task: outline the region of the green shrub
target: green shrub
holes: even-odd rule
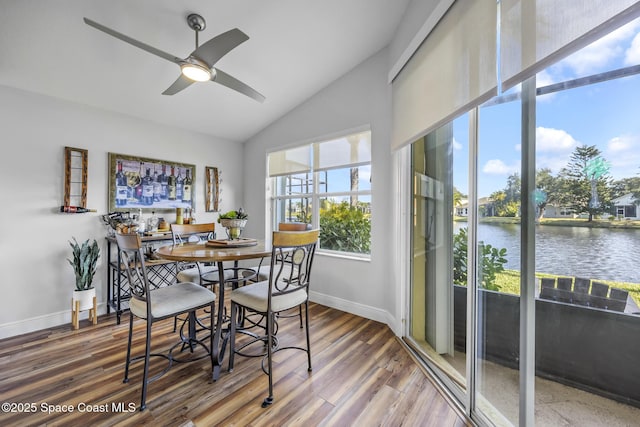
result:
[[[346,201],[339,204],[331,204],[325,209],[321,209],[320,216],[320,244],[323,249],[357,253],[370,253],[370,247],[371,225],[369,217],[359,209],[351,206]]]
[[[467,285],[467,228],[465,227],[460,229],[459,233],[454,235],[453,250],[453,268],[454,284],[465,286]]]
[[[504,271],[504,265],[507,261],[506,256],[507,252],[506,248],[497,249],[488,244],[481,244],[480,245],[482,251],[481,262],[481,287],[492,290],[498,290],[496,283],[496,274]],[[459,233],[454,235],[453,256],[454,283],[460,285],[466,286],[468,270],[467,263],[467,227],[460,229]]]

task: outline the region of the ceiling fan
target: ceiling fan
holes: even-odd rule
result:
[[[187,16],[187,22],[190,28],[195,31],[195,39],[196,49],[187,57],[183,59],[153,47],[114,30],[85,17],[84,23],[119,39],[180,66],[182,72],[175,82],[164,91],[162,95],[173,95],[186,88],[195,82],[213,81],[252,98],[259,102],[263,102],[265,97],[249,86],[224,72],[214,66],[221,58],[235,47],[249,39],[245,33],[236,28],[232,29],[217,36],[198,46],[198,33],[206,28],[206,23],[203,17],[194,13]]]

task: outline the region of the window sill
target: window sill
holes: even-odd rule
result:
[[[362,255],[351,253],[342,252],[325,250],[321,249],[317,249],[316,254],[318,256],[324,256],[333,258],[337,258],[357,261],[370,262],[371,260],[370,254],[362,254]]]

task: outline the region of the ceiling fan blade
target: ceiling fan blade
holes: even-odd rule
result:
[[[259,93],[244,83],[225,73],[217,68],[215,68],[216,73],[212,80],[213,81],[229,88],[237,91],[243,94],[252,98],[261,103],[266,99],[263,95]]]
[[[107,27],[92,20],[85,17],[83,19],[86,24],[95,28],[132,45],[174,63],[179,64],[182,60],[182,59],[163,51],[148,45]]]
[[[185,77],[185,76],[181,74],[174,83],[161,94],[166,95],[173,95],[186,88],[195,82]]]
[[[235,47],[249,39],[249,37],[245,33],[238,29],[234,28],[211,39],[200,46],[192,52],[191,56],[194,56],[206,62],[209,66],[211,68],[225,55]]]

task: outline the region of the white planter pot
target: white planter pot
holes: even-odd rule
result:
[[[72,298],[74,307],[75,307],[75,302],[78,301],[80,302],[79,310],[81,311],[91,309],[93,309],[93,299],[96,295],[96,291],[95,287],[90,289],[86,290],[79,291],[74,289]]]

